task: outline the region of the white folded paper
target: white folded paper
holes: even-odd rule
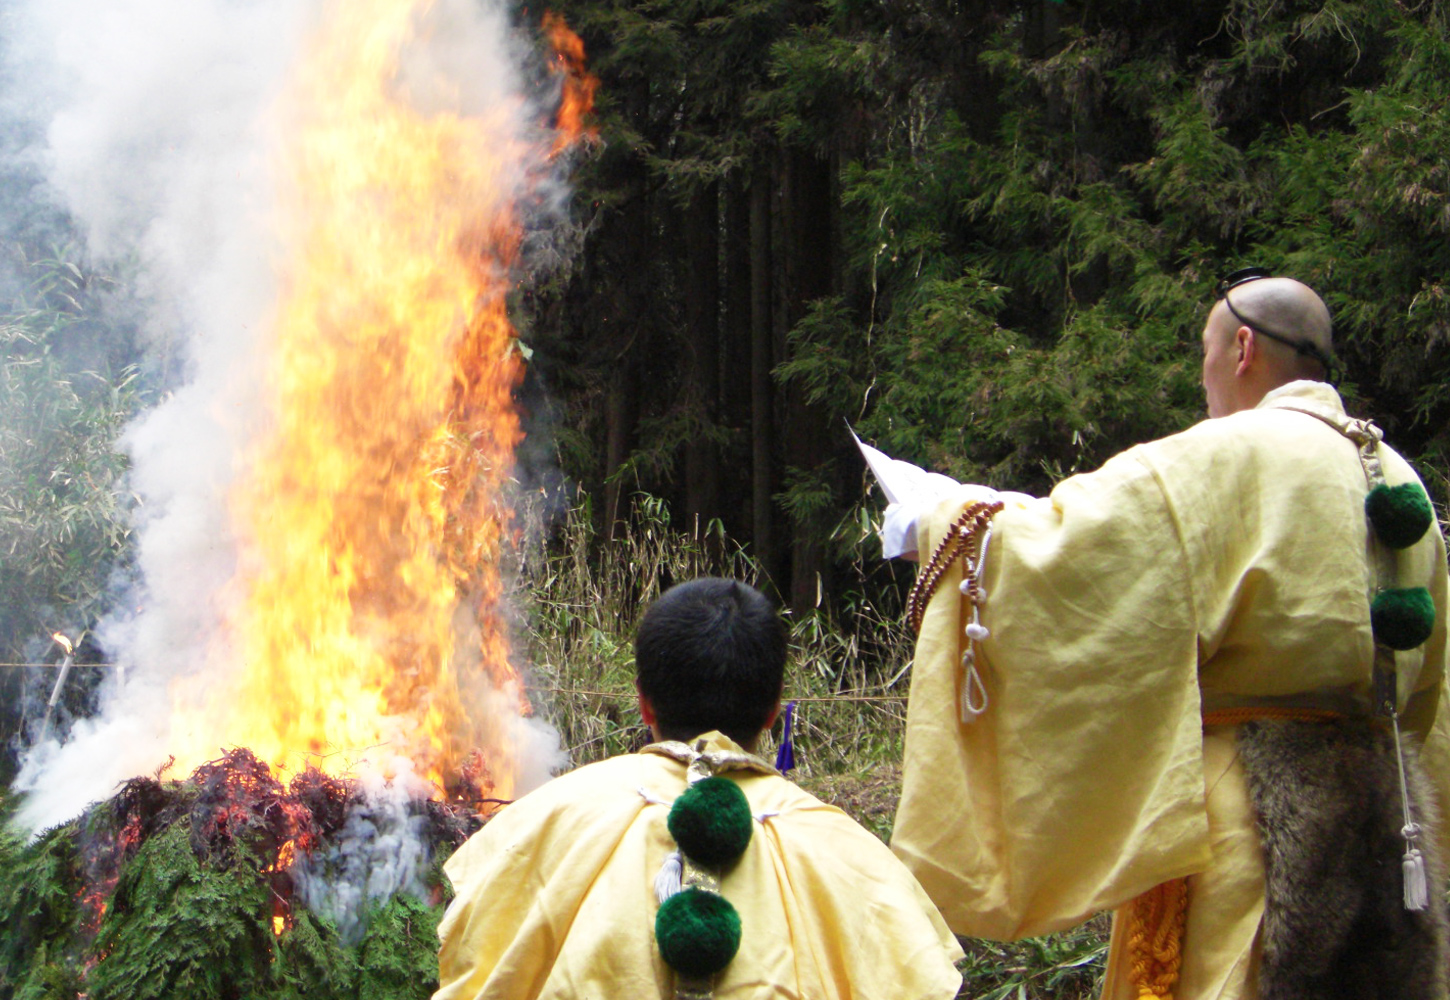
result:
[[[916,559],[917,555],[917,522],[945,500],[952,499],[965,503],[1001,500],[1006,503],[1026,504],[1035,499],[1023,493],[998,491],[988,486],[962,483],[942,474],[930,472],[903,460],[894,459],[862,441],[852,430],[852,435],[888,502],[880,533],[884,558]]]

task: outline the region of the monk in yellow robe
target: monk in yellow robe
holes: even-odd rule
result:
[[[943,560],[919,632],[910,697],[903,794],[892,844],[959,934],[1008,939],[1057,931],[1104,909],[1117,910],[1103,996],[1112,1000],[1156,996],[1203,1000],[1267,997],[1394,996],[1358,980],[1362,938],[1386,953],[1422,955],[1403,996],[1444,996],[1444,888],[1432,845],[1445,842],[1434,800],[1446,796],[1450,762],[1446,717],[1446,552],[1433,516],[1417,541],[1386,555],[1367,522],[1366,497],[1377,474],[1391,487],[1420,481],[1370,424],[1350,419],[1326,378],[1331,346],[1329,311],[1307,286],[1259,272],[1223,287],[1204,329],[1203,379],[1211,418],[1178,435],[1129,449],[1094,472],[1065,479],[1046,498],[1007,497],[998,512],[983,507],[967,560]],[[1343,886],[1325,884],[1342,844],[1358,843],[1361,807],[1343,806],[1325,831],[1296,813],[1300,784],[1312,803],[1359,802],[1371,770],[1391,787],[1379,848]],[[1386,587],[1427,594],[1434,622],[1414,646],[1387,652],[1371,619],[1372,600]],[[888,511],[912,521],[923,570],[966,506],[1000,499],[992,490],[967,487],[931,512]],[[1402,864],[1408,886],[1412,854],[1397,838],[1402,805],[1413,814],[1415,865],[1430,863],[1428,905],[1407,915],[1400,903]],[[1279,767],[1277,743],[1302,739],[1316,745],[1322,767]],[[1376,717],[1375,668],[1386,666],[1395,718]],[[1402,732],[1410,792],[1401,803],[1390,727]],[[1335,901],[1305,914],[1295,911],[1301,889]],[[1264,759],[1258,784],[1245,762]]]
[[[840,811],[803,792],[750,750],[778,713],[786,651],[785,632],[776,609],[758,591],[738,582],[707,578],[673,587],[647,610],[635,641],[640,713],[659,743],[562,775],[499,812],[444,865],[457,893],[440,926],[440,987],[434,999],[600,1000],[714,996],[720,1000],[869,997],[938,1000],[954,997],[962,979],[953,966],[963,952],[920,887],[887,847]],[[745,846],[721,862],[686,825],[686,801],[711,785],[737,808]],[[736,946],[719,955],[706,921],[669,923],[665,916],[687,898],[736,915]],[[726,806],[700,812],[709,829]]]

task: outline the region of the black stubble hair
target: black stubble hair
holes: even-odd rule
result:
[[[773,602],[749,585],[731,580],[707,577],[680,584],[663,593],[645,613],[636,635],[635,648],[638,688],[653,704],[660,733],[667,739],[686,740],[715,729],[742,745],[754,741],[765,726],[782,690],[787,644],[785,627]]]

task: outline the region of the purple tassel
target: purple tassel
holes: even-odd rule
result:
[[[792,701],[787,703],[784,710],[783,735],[776,755],[775,766],[777,770],[784,774],[795,767],[795,758],[792,738],[793,718],[796,702]]]

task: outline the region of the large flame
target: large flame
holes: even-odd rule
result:
[[[465,762],[504,798],[512,792],[508,725],[528,708],[510,656],[501,603],[500,555],[512,528],[506,495],[514,449],[522,435],[512,393],[523,371],[504,303],[521,233],[514,207],[537,163],[553,151],[524,141],[521,103],[509,100],[481,110],[418,110],[418,79],[399,60],[416,37],[427,0],[337,0],[281,104],[286,124],[282,288],[270,337],[270,424],[248,458],[230,503],[241,546],[226,634],[217,637],[218,659],[240,663],[237,681],[175,729],[177,766],[187,769],[228,745],[247,746],[263,759],[294,771],[307,764],[337,773],[364,757],[404,757],[441,787]]]

